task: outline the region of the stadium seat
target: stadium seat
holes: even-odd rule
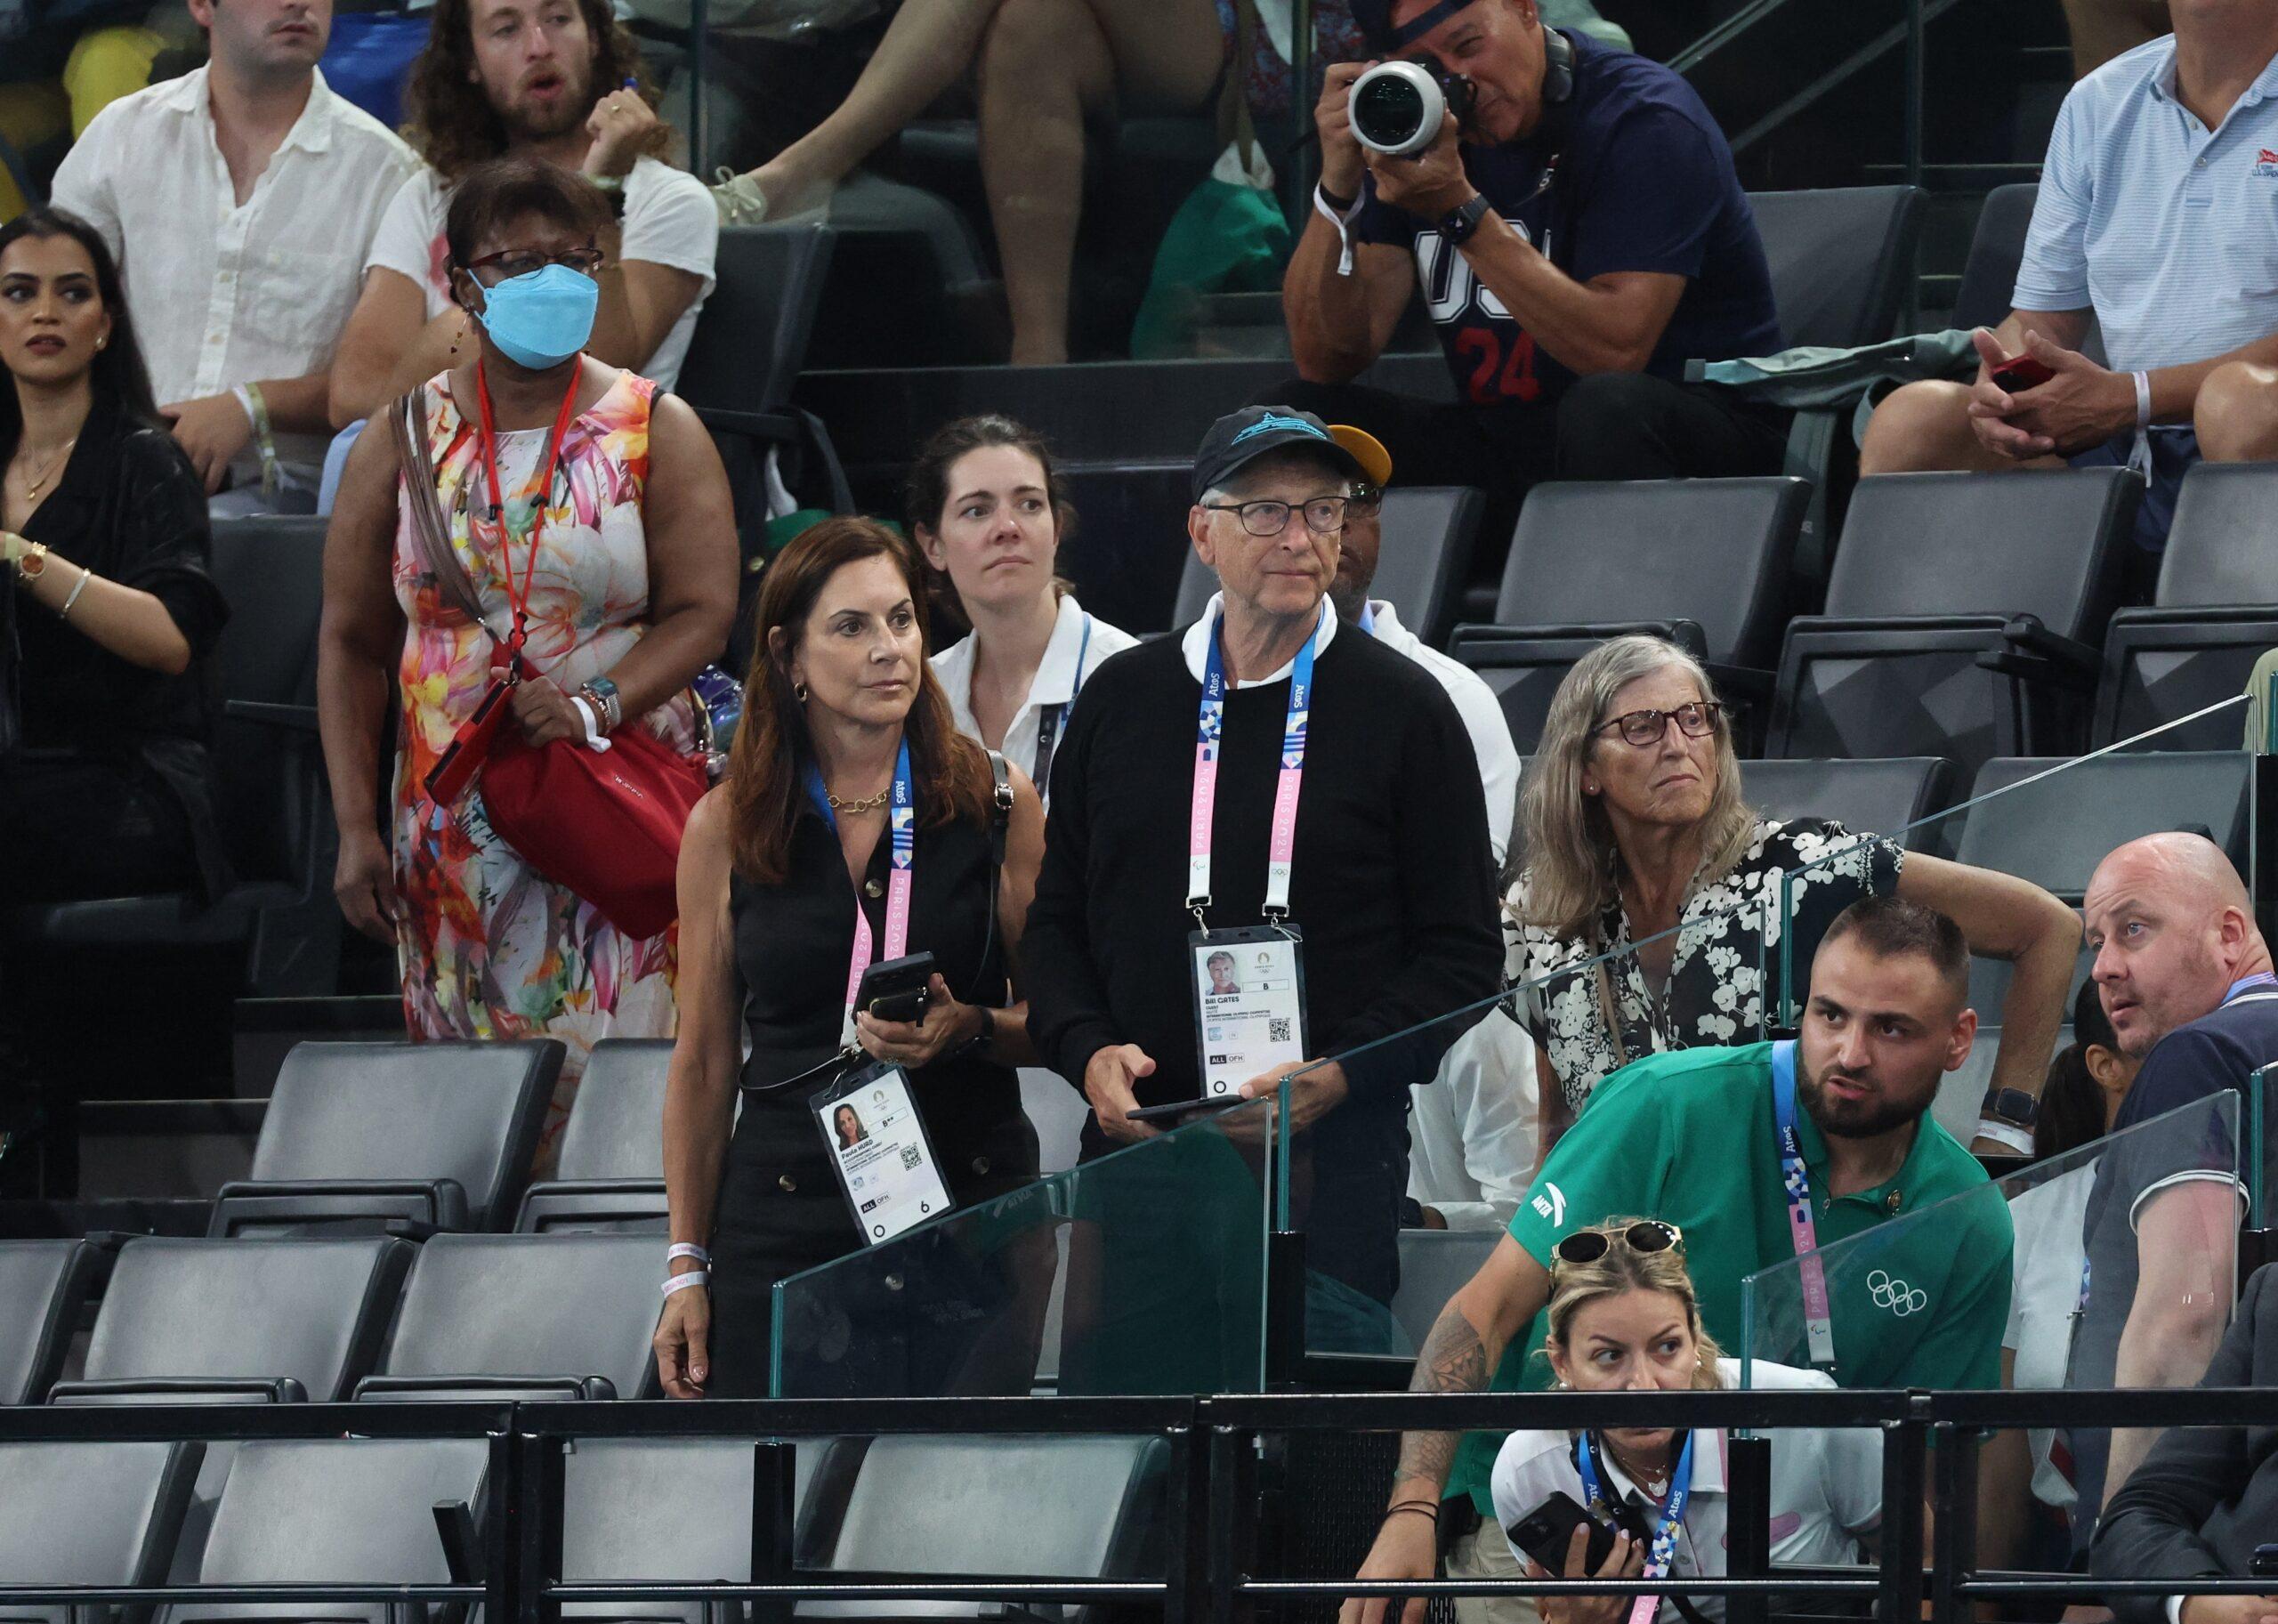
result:
[[[129,1240],[120,1251],[88,1346],[83,1378],[55,1385],[54,1403],[337,1402],[349,1397],[355,1380],[372,1368],[414,1249],[407,1241],[384,1237],[258,1240],[218,1240],[145,1237]]]
[[[662,1250],[653,1237],[634,1235],[438,1235],[419,1248],[377,1373],[357,1384],[356,1398],[382,1400],[651,1397],[656,1376],[650,1341],[658,1313]]]
[[[1162,1571],[1163,1506],[1169,1449],[1159,1437],[984,1436],[876,1438],[864,1450],[842,1509],[802,1531],[800,1544],[813,1566],[834,1571],[934,1576],[1025,1574],[1045,1579],[1131,1579],[1156,1577]],[[978,1603],[909,1604],[802,1601],[795,1610],[800,1618],[863,1619],[1043,1617],[1038,1608]],[[1090,1624],[1103,1615],[1099,1607],[1068,1608],[1068,1624]]]
[[[489,1445],[481,1439],[398,1441],[366,1438],[306,1441],[251,1441],[240,1444],[197,1571],[196,1582],[214,1586],[287,1582],[322,1583],[436,1584],[452,1580],[433,1513],[439,1502],[481,1507]],[[240,1624],[250,1619],[310,1620],[310,1604],[213,1603],[174,1604],[161,1612],[156,1624]],[[408,1609],[376,1602],[321,1604],[321,1624],[393,1624],[400,1619],[464,1617],[455,1608]]]
[[[1482,1230],[1402,1229],[1398,1235],[1400,1281],[1390,1308],[1414,1347],[1421,1348],[1436,1320],[1456,1291],[1471,1279],[1499,1240],[1502,1229]]]
[[[554,1177],[528,1188],[513,1226],[518,1232],[607,1232],[662,1233],[668,1226],[663,1170],[662,1119],[666,1082],[674,1045],[671,1040],[610,1039],[594,1046],[561,1136]]]
[[[402,1044],[303,1043],[289,1052],[277,1079],[246,1179],[224,1184],[215,1202],[209,1233],[216,1238],[404,1227],[406,1232],[503,1228],[527,1176],[564,1050],[560,1041],[547,1040]]]
[[[1551,483],[1535,487],[1522,507],[1497,599],[1495,626],[1458,627],[1450,650],[1481,669],[1500,695],[1520,750],[1532,749],[1557,684],[1581,654],[1610,634],[1688,621],[1699,626],[1700,651],[1736,705],[1767,693],[1787,591],[1788,570],[1808,491],[1798,479],[1774,477],[1722,480]],[[1671,553],[1672,537],[1682,537],[1680,553]]]
[[[1905,473],[1862,480],[1847,513],[1823,614],[1789,623],[1765,754],[1795,759],[1948,755],[1968,773],[1994,755],[2070,750],[2084,734],[2103,630],[2114,600],[2120,560],[2142,481],[2121,468],[2028,473]]]
[[[61,1367],[99,1269],[100,1255],[94,1248],[78,1240],[0,1240],[0,1406],[42,1402]]]
[[[1392,603],[1404,626],[1434,647],[1439,646],[1438,632],[1451,614],[1467,572],[1483,509],[1483,497],[1477,490],[1458,487],[1395,487],[1386,492],[1382,513],[1382,541],[1377,570],[1369,595]],[[1216,575],[1189,547],[1185,556],[1172,626],[1191,626],[1217,588]]]
[[[0,1442],[0,1585],[146,1586],[164,1583],[202,1452],[195,1442]],[[100,1605],[70,1608],[9,1604],[0,1608],[9,1624],[103,1624],[143,1617],[148,1610]]]
[[[342,922],[331,888],[336,838],[321,772],[313,709],[317,628],[320,611],[323,520],[262,517],[221,522],[214,527],[211,574],[232,611],[212,658],[213,691],[219,699],[211,748],[218,821],[237,882],[209,906],[183,893],[24,906],[0,912],[0,933],[28,949],[210,949],[244,954],[243,989],[259,996],[328,995],[335,990]]]
[[[1831,818],[1854,832],[1889,835],[1954,804],[1952,764],[1941,756],[1848,760],[1748,761],[1742,764],[1743,797],[1769,819],[1783,821],[1799,818]],[[1901,842],[1909,850],[1939,850],[1939,827],[1934,824],[1915,831]]]
[[[1995,187],[1983,198],[1962,272],[1951,325],[1958,328],[1996,327],[2009,315],[2030,221],[2037,198],[2038,182],[2026,182]]]
[[[2218,752],[2151,752],[2113,755],[2071,765],[2058,758],[1996,759],[1977,772],[1971,799],[2016,785],[2024,785],[1966,813],[1956,850],[1958,860],[2028,879],[2070,902],[2078,903],[2097,864],[2116,846],[2144,835],[2182,828],[2201,829],[2225,849],[2243,874],[2247,869],[2252,758],[2235,749]],[[2031,785],[2024,781],[2061,766],[2065,769]]]
[[[2241,694],[2255,659],[2278,643],[2278,568],[2269,544],[2270,515],[2278,509],[2278,467],[2268,464],[2201,465],[2190,471],[2183,483],[2156,588],[2154,607],[2122,609],[2112,617],[2107,635],[2094,741],[2099,745],[2130,737]],[[2242,710],[2235,707],[2160,735],[2153,747],[2196,750],[2237,747],[2242,733]]]

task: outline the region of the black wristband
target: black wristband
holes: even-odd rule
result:
[[[1359,201],[1358,197],[1345,198],[1333,192],[1323,183],[1317,182],[1317,194],[1320,201],[1333,213],[1341,216],[1350,212]]]

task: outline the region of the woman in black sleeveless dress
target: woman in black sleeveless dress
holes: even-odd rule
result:
[[[1042,808],[1026,777],[1012,768],[1010,813],[999,813],[988,755],[959,733],[925,660],[924,594],[915,558],[901,537],[868,520],[832,519],[803,534],[770,567],[757,603],[754,658],[728,779],[696,808],[680,855],[679,1027],[664,1113],[673,1248],[656,1346],[665,1390],[674,1396],[765,1396],[773,1283],[860,1248],[862,1242],[809,1101],[837,1079],[861,909],[874,961],[928,950],[939,969],[921,1022],[883,1022],[861,1013],[852,1032],[864,1054],[905,1069],[943,1179],[959,1208],[1009,1191],[1037,1177],[1038,1142],[1022,1112],[1014,1066],[1034,1062],[1022,1005],[1008,1005],[1010,972],[1043,851]],[[895,945],[887,904],[892,885],[890,788],[907,748],[916,824],[906,945]],[[1005,857],[992,854],[1001,816]]]

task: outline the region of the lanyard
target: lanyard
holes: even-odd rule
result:
[[[559,409],[546,452],[533,484],[525,488],[521,499],[532,507],[528,533],[529,556],[518,594],[511,560],[512,530],[505,512],[497,456],[497,439],[483,362],[477,361],[476,383],[481,431],[481,451],[490,498],[490,517],[498,529],[502,576],[513,622],[505,646],[510,655],[518,658],[527,639],[528,607],[544,523],[566,430],[571,419],[582,368],[575,368]]]
[[[1772,1062],[1777,1141],[1789,1218],[1791,1239],[1800,1265],[1809,1355],[1814,1367],[1834,1367],[1835,1353],[1829,1296],[1823,1263],[1818,1255],[1808,1172],[1800,1147],[1796,1109],[1795,1040],[1782,1040],[1773,1045]]]
[[[1667,1576],[1673,1567],[1677,1531],[1685,1516],[1692,1484],[1694,1434],[1688,1431],[1680,1448],[1644,1565],[1643,1578],[1654,1580]],[[1595,1458],[1597,1441],[1595,1434],[1586,1433],[1575,1457],[1587,1500],[1611,1512],[1618,1509],[1616,1502],[1603,1486]],[[1634,1600],[1628,1624],[1651,1624],[1659,1611],[1660,1596],[1643,1594]]]
[[[1292,672],[1269,849],[1268,874],[1263,912],[1269,924],[1279,925],[1288,915],[1297,809],[1303,777],[1316,642],[1321,626],[1318,621],[1296,656]],[[1219,638],[1224,611],[1210,627],[1200,709],[1190,828],[1190,858],[1187,906],[1205,930],[1204,912],[1210,905],[1212,841],[1218,755],[1222,741],[1225,696],[1231,684],[1225,675]]]
[[[1074,678],[1070,699],[1042,707],[1038,713],[1037,742],[1031,779],[1041,800],[1048,801],[1050,768],[1059,731],[1082,686],[1093,617],[1085,613]]]
[[[891,961],[906,956],[914,878],[914,810],[912,772],[907,740],[899,748],[891,794],[890,829],[892,872],[889,878],[885,923],[885,958]],[[863,976],[873,960],[873,937],[868,917],[857,895],[854,935],[845,993],[842,1039],[850,1044],[854,1040],[855,1006]]]

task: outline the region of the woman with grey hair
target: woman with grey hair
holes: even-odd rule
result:
[[[1647,1054],[1701,1045],[1755,1042],[1764,1029],[1767,974],[1777,976],[1781,872],[1790,875],[1798,992],[1820,936],[1838,911],[1864,894],[1896,893],[1949,915],[1962,929],[1975,954],[2015,961],[1993,1087],[2037,1097],[2058,1029],[2080,937],[2078,918],[2054,896],[2021,879],[1903,851],[1894,841],[1820,819],[1769,821],[1748,806],[1730,725],[1706,671],[1679,646],[1652,636],[1611,638],[1576,664],[1555,694],[1520,807],[1524,868],[1506,898],[1509,978],[1531,989],[1523,999],[1537,1048],[1544,1155],[1603,1077]],[[1982,1120],[1975,1148],[2002,1154],[2031,1148],[2029,1113],[2015,1102],[2010,1115]]]

